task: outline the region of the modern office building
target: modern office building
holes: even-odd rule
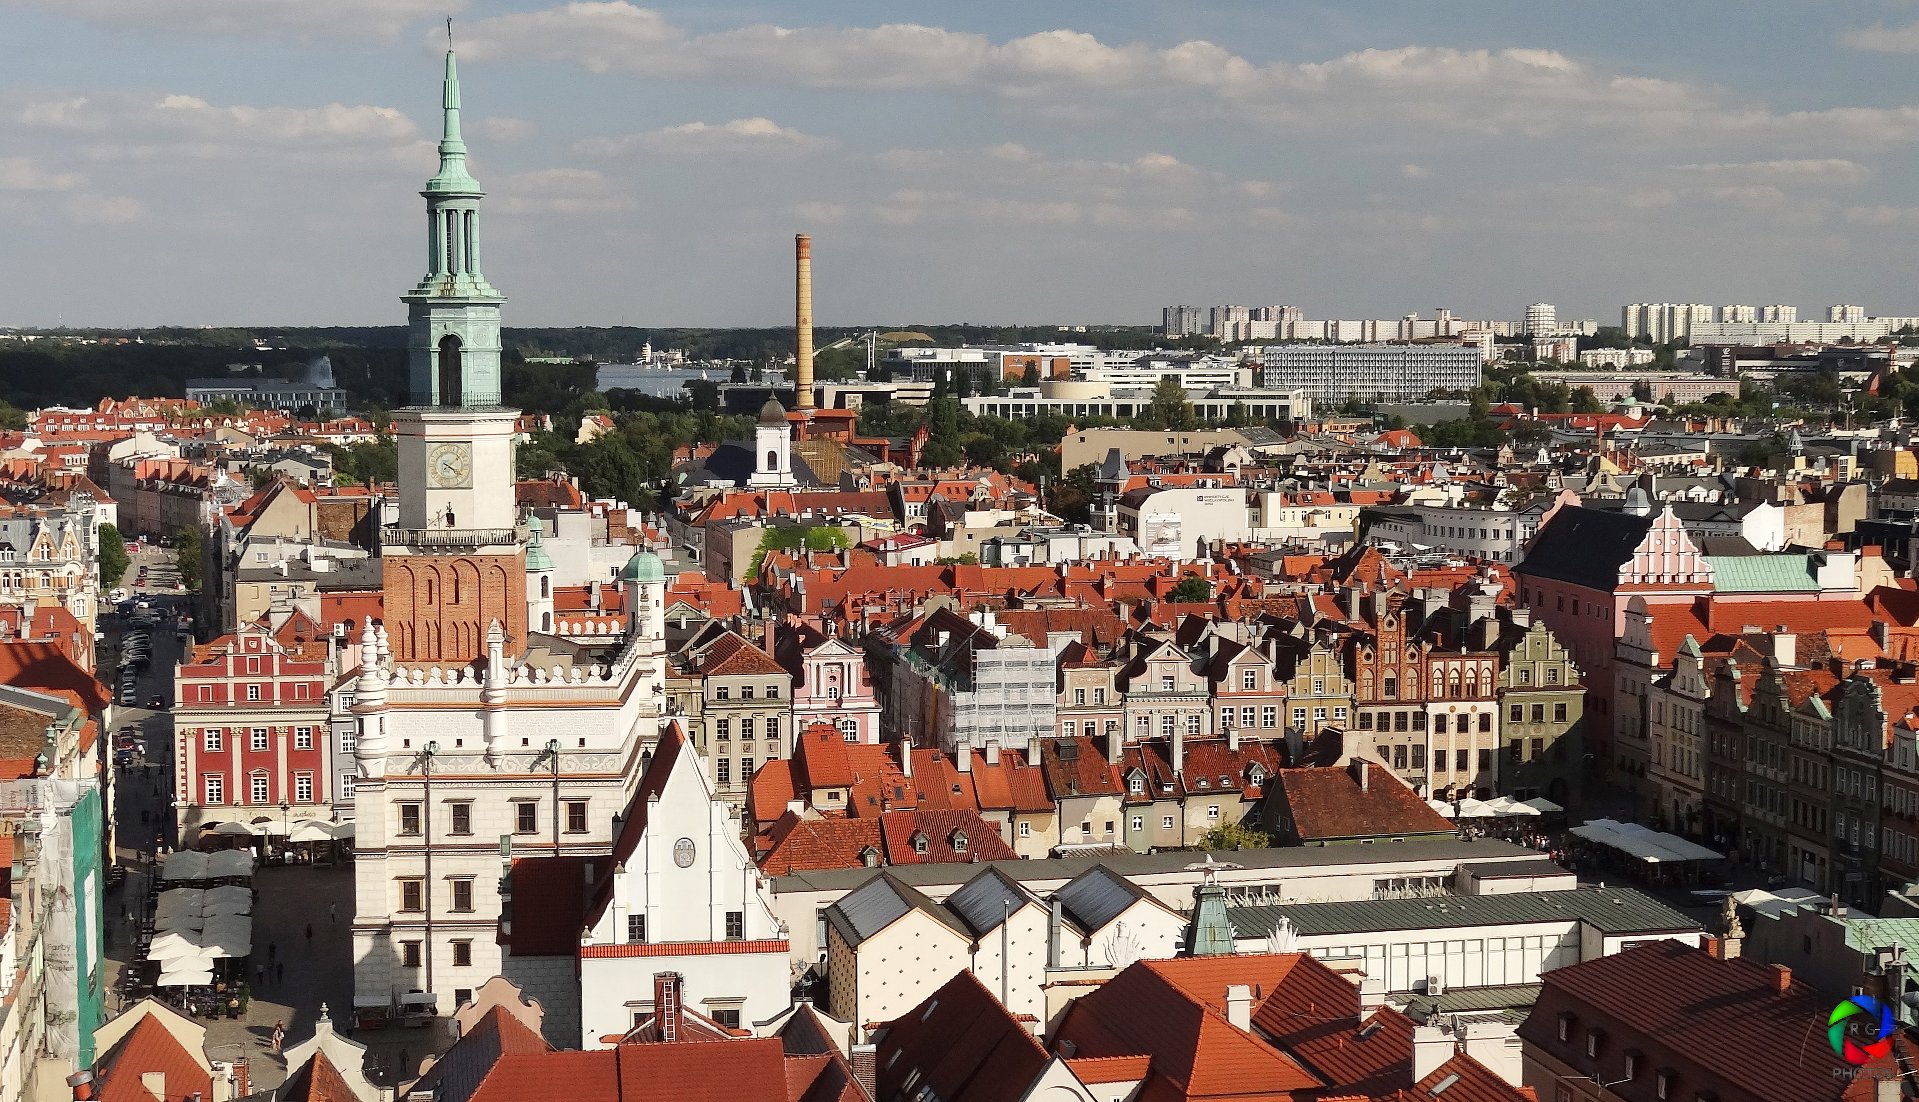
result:
[[[1434,392],[1463,392],[1480,385],[1481,361],[1478,349],[1453,345],[1394,344],[1357,346],[1295,345],[1269,346],[1262,350],[1263,384],[1267,389],[1303,391],[1306,397],[1322,406],[1335,404],[1348,399],[1406,401],[1422,400]]]

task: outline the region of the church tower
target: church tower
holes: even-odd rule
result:
[[[460,96],[455,55],[449,47],[445,60],[440,170],[425,184],[428,274],[401,298],[408,304],[410,405],[394,412],[398,456],[399,520],[382,547],[385,612],[395,661],[463,666],[487,654],[487,633],[494,620],[503,625],[508,655],[523,652],[528,634],[524,542],[515,501],[514,436],[517,411],[501,406],[500,296],[480,270],[480,186],[469,173],[460,126]]]

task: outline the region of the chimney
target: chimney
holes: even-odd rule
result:
[[[94,1098],[93,1085],[93,1075],[91,1071],[81,1070],[69,1076],[66,1081],[71,1090],[73,1102],[86,1102]]]
[[[1792,983],[1792,972],[1788,967],[1776,964],[1772,966],[1771,989],[1774,994],[1785,996],[1789,991]]]
[[[1238,753],[1240,741],[1240,728],[1229,719],[1226,724],[1226,735],[1228,748],[1230,752]],[[1230,709],[1226,710],[1230,715]]]
[[[1243,984],[1229,985],[1225,991],[1226,1015],[1230,1023],[1237,1029],[1243,1032],[1250,1032],[1253,997],[1251,987]]]
[[[1360,792],[1369,792],[1369,762],[1362,758],[1355,758],[1352,763],[1352,770]]]
[[[1172,759],[1171,763],[1175,774],[1182,774],[1184,767],[1184,723],[1175,724],[1170,751]]]
[[[656,1029],[659,1041],[669,1043],[678,1042],[681,1022],[681,975],[674,972],[661,972],[654,975],[655,996],[654,1005]]]
[[[1782,669],[1797,666],[1796,636],[1782,625],[1771,636],[1771,651],[1775,664]]]
[[[769,655],[774,654],[775,646],[776,621],[770,616],[764,621],[762,635],[762,649]]]
[[[970,774],[971,768],[971,747],[969,743],[959,742],[956,747],[957,770],[963,774]]]
[[[877,1070],[876,1045],[870,1043],[856,1044],[851,1047],[850,1060],[851,1068],[854,1078],[863,1086],[868,1097],[877,1097]]]
[[[158,1102],[166,1102],[167,1098],[165,1072],[145,1072],[141,1074],[141,1084],[154,1098]]]
[[[1048,927],[1047,964],[1048,969],[1061,967],[1061,942],[1064,919],[1062,902],[1055,896],[1050,902],[1050,911]]]
[[[1422,1080],[1455,1055],[1457,1051],[1456,1039],[1446,1030],[1437,1025],[1420,1025],[1415,1028],[1413,1040],[1413,1073],[1415,1082]]]
[[[910,781],[912,777],[912,760],[913,744],[908,736],[902,735],[898,742],[901,771],[903,776]]]
[[[1000,745],[997,739],[987,741],[985,749],[985,763],[990,766],[998,766],[1000,758]]]
[[[796,236],[796,318],[795,409],[809,411],[814,408],[814,402],[811,241],[809,235],[800,234]]]

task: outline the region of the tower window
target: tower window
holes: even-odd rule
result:
[[[462,392],[461,341],[456,335],[448,334],[440,340],[438,347],[439,404],[443,406],[456,406],[462,404]]]
[[[779,470],[776,451],[769,451],[766,456],[766,462],[765,467],[769,472]]]

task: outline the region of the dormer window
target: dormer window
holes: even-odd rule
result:
[[[1210,787],[1210,782],[1209,778],[1203,777],[1198,777],[1196,784],[1199,789],[1206,789]]]
[[[951,838],[952,849],[957,853],[963,853],[967,851],[967,839],[965,834],[961,831],[955,831]]]
[[[1140,795],[1144,794],[1145,788],[1145,780],[1143,775],[1136,773],[1129,776],[1128,787],[1129,794],[1136,795]]]
[[[1263,784],[1265,777],[1265,773],[1262,767],[1255,765],[1248,770],[1248,779],[1250,783],[1257,786]]]
[[[928,852],[928,847],[929,841],[927,835],[923,832],[916,831],[912,837],[912,846],[916,854],[924,854]]]
[[[1562,1042],[1569,1041],[1572,1033],[1575,1017],[1571,1012],[1561,1012],[1557,1017],[1557,1039]]]
[[[879,866],[879,853],[877,849],[869,846],[860,851],[860,859],[863,867],[872,868]]]
[[[1587,1031],[1586,1036],[1585,1050],[1587,1057],[1596,1059],[1602,1050],[1606,1034],[1605,1030],[1600,1028],[1592,1028]]]

